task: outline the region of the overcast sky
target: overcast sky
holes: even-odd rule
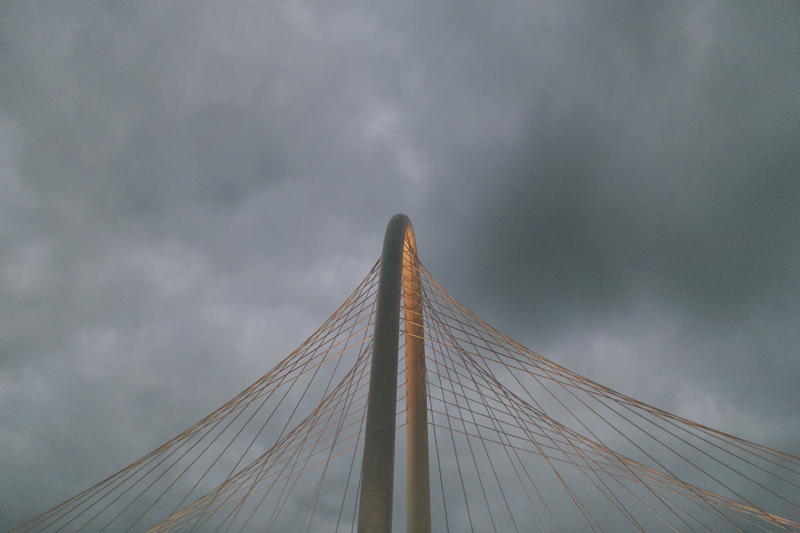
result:
[[[357,285],[378,257],[386,222],[401,211],[414,223],[421,261],[447,290],[486,321],[530,349],[601,383],[671,412],[800,456],[800,5],[790,1],[720,2],[449,0],[387,2],[256,1],[0,1],[0,523],[11,528],[117,471],[207,414],[270,369],[317,328]]]

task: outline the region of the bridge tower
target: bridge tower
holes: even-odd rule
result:
[[[405,340],[407,392],[407,533],[430,533],[431,526],[424,342],[419,274],[415,237],[410,220],[405,215],[398,214],[391,219],[386,229],[379,276],[373,346],[373,351],[365,433],[358,529],[358,533],[391,533],[393,489],[401,287],[405,311]]]

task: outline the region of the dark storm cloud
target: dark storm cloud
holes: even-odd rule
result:
[[[798,12],[791,4],[728,5],[709,2],[430,2],[332,6],[312,3],[180,2],[166,5],[129,2],[4,3],[0,8],[0,372],[0,488],[10,503],[0,509],[0,523],[18,523],[142,455],[230,397],[294,348],[333,311],[377,259],[384,226],[394,212],[406,212],[415,224],[422,260],[447,289],[491,323],[530,347],[615,388],[712,425],[797,453],[797,404],[800,235]]]
[[[780,14],[670,3],[588,7],[577,32],[554,37],[562,67],[541,74],[558,80],[530,97],[516,100],[521,122],[519,134],[494,142],[474,142],[461,152],[452,180],[439,189],[437,199],[459,218],[465,230],[449,252],[461,252],[457,263],[468,266],[478,304],[527,340],[545,347],[566,337],[588,339],[561,351],[571,366],[592,368],[586,357],[598,329],[635,343],[655,331],[677,329],[669,344],[638,346],[637,351],[656,353],[666,366],[661,401],[674,402],[684,392],[669,386],[682,365],[706,387],[763,413],[780,411],[789,419],[796,373],[797,270],[800,247],[800,157],[796,149],[800,109],[794,96],[800,79],[791,64],[800,47],[785,18],[798,16],[792,9]],[[516,40],[497,32],[497,46],[513,49]],[[771,399],[759,398],[771,387],[784,391]],[[640,313],[649,314],[645,321],[628,318]],[[516,64],[525,76],[525,62]]]

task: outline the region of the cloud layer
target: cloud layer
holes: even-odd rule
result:
[[[739,5],[709,2],[375,2],[122,2],[75,1],[52,3],[6,2],[0,8],[0,445],[0,523],[15,525],[89,486],[152,449],[254,381],[313,332],[366,274],[378,256],[385,223],[398,211],[414,222],[422,261],[443,286],[489,323],[541,354],[628,395],[759,443],[800,455],[798,398],[800,291],[800,99],[800,11],[790,3]]]

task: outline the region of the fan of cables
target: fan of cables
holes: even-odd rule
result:
[[[486,324],[448,294],[416,259],[421,278],[413,284],[422,303],[422,328],[425,353],[433,530],[438,531],[644,532],[759,531],[800,531],[800,459],[711,429],[627,397],[566,369],[525,348]],[[21,526],[12,532],[135,532],[354,531],[358,509],[360,473],[380,261],[348,299],[315,334],[276,367],[216,411],[154,451],[91,488]],[[403,360],[399,361],[396,471],[404,470],[405,374]],[[395,528],[404,529],[404,504],[395,501]],[[400,354],[405,353],[405,312],[400,323]],[[404,489],[396,488],[395,500],[403,499]],[[405,476],[395,475],[396,484],[403,485]]]

